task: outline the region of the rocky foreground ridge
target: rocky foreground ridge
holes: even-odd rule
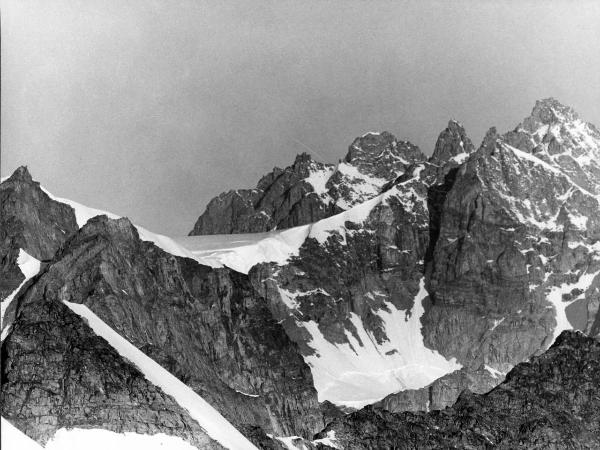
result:
[[[555,448],[590,449],[597,448],[600,441],[600,398],[597,393],[600,382],[600,343],[579,333],[564,331],[548,351],[528,362],[519,364],[507,374],[506,380],[488,393],[481,395],[465,390],[454,405],[441,411],[392,413],[370,407],[335,420],[319,436],[334,436],[337,448],[368,449],[432,449],[447,448],[482,449],[486,448],[509,449]]]
[[[0,394],[2,416],[39,442],[45,443],[59,428],[93,428],[179,436],[199,449],[221,447],[173,398],[148,381],[132,363],[115,352],[66,303],[86,306],[114,330],[194,390],[259,448],[279,448],[294,445],[352,448],[395,448],[403,436],[416,445],[465,447],[530,445],[584,448],[597,438],[597,417],[583,409],[566,419],[573,436],[555,424],[557,408],[576,409],[595,402],[586,386],[599,386],[596,378],[568,380],[570,371],[598,349],[581,335],[564,334],[526,376],[556,382],[552,392],[561,402],[539,401],[528,411],[541,422],[520,426],[519,434],[502,435],[502,427],[514,427],[508,416],[528,402],[527,377],[504,376],[516,365],[544,353],[564,329],[574,328],[594,338],[600,334],[600,132],[554,99],[545,99],[513,131],[502,134],[491,128],[477,150],[460,124],[452,120],[441,134],[429,159],[414,146],[387,133],[367,133],[352,144],[345,159],[336,166],[318,163],[304,153],[288,169],[276,169],[260,181],[256,190],[229,192],[210,202],[191,234],[237,233],[274,230],[258,246],[269,247],[285,239],[290,258],[273,264],[267,257],[245,274],[223,267],[210,267],[192,253],[174,254],[158,240],[151,244],[127,219],[92,218],[81,223],[80,213],[44,192],[23,167],[0,185],[0,289],[2,296],[2,384]],[[498,427],[462,435],[448,424],[456,420],[468,428],[487,414],[498,419]],[[540,361],[557,356],[557,348],[575,348],[576,362],[557,361],[560,373],[548,374]],[[506,407],[502,414],[486,403],[513,381],[508,403],[499,396],[496,403]],[[23,269],[27,258],[40,262],[38,274]],[[591,425],[580,425],[576,416],[589,418]],[[442,411],[399,415],[403,411]],[[348,416],[344,413],[372,405]]]

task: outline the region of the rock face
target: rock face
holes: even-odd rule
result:
[[[0,409],[2,416],[39,443],[44,444],[60,427],[100,428],[118,432],[133,432],[147,434],[164,433],[181,437],[199,448],[223,448],[208,437],[196,422],[170,397],[147,380],[139,370],[123,358],[103,339],[97,336],[82,319],[55,298],[59,292],[52,290],[52,279],[44,280],[29,287],[18,300],[19,318],[14,322],[8,337],[2,342],[1,365],[2,386],[0,393]]]
[[[258,182],[256,189],[234,190],[222,194],[211,200],[189,235],[263,232],[275,229],[283,229],[315,222],[343,211],[380,193],[383,186],[403,173],[408,166],[425,158],[418,148],[408,142],[399,142],[389,132],[369,133],[355,140],[349,149],[344,161],[335,166],[314,161],[307,153],[298,155],[294,163],[285,169],[276,168]]]
[[[572,327],[598,336],[600,292],[599,201],[597,190],[596,161],[600,160],[600,140],[594,127],[581,121],[571,110],[549,98],[537,103],[531,115],[515,131],[502,136],[491,128],[479,149],[457,158],[459,149],[473,149],[459,125],[453,121],[441,134],[431,160],[411,165],[404,174],[387,184],[383,193],[341,214],[314,224],[299,253],[284,266],[263,265],[251,271],[251,279],[269,301],[274,316],[282,323],[311,366],[320,400],[356,407],[387,397],[391,388],[402,392],[383,401],[395,410],[403,405],[410,409],[440,408],[452,403],[464,387],[481,392],[499,381],[514,365],[545,350],[563,329]],[[326,368],[332,359],[340,370],[335,375]],[[462,372],[434,381],[462,367]],[[567,157],[578,166],[561,164]],[[561,152],[554,148],[550,142],[560,142]],[[414,367],[424,368],[417,378]]]
[[[7,310],[5,328],[8,333],[2,344],[2,414],[34,439],[43,442],[62,426],[94,427],[149,433],[163,432],[191,439],[196,433],[188,423],[191,419],[175,408],[172,416],[154,416],[172,400],[147,383],[128,388],[134,377],[145,379],[134,368],[101,345],[87,353],[68,354],[72,349],[69,338],[82,343],[99,341],[65,309],[62,301],[85,304],[105,322],[141,350],[191,387],[250,438],[266,439],[265,434],[311,436],[324,425],[309,369],[281,326],[273,319],[264,301],[253,288],[247,276],[228,269],[213,269],[188,259],[174,256],[139,238],[136,228],[126,219],[113,220],[98,215],[64,241],[55,243],[55,255],[41,254],[47,263],[40,274],[23,287]],[[22,211],[35,210],[35,204],[22,204],[2,217],[9,223],[25,224],[13,229],[26,236],[39,232],[22,216]],[[10,182],[16,192],[32,190],[22,202],[46,200],[37,183],[15,181],[13,176]],[[98,398],[97,412],[91,414],[85,404],[85,398],[97,396],[97,390],[111,392]],[[64,376],[79,382],[66,394],[61,384]],[[39,391],[29,396],[30,385],[40,378],[45,380]],[[138,398],[145,389],[152,394],[147,406]],[[93,364],[106,367],[91,368],[85,361],[101,358]],[[56,407],[64,402],[73,405],[71,409]],[[189,441],[203,448],[204,439]],[[64,215],[75,218],[69,206]],[[111,378],[111,370],[122,370]],[[25,245],[28,241],[18,241],[16,245]],[[86,369],[95,371],[89,377]],[[26,329],[27,337],[19,334]]]
[[[24,278],[17,264],[19,249],[23,249],[35,258],[42,261],[51,259],[57,250],[78,227],[73,210],[70,206],[55,201],[39,188],[39,183],[33,181],[26,167],[20,167],[6,180],[0,184],[0,298],[4,299],[9,294],[17,288]]]
[[[492,373],[483,367],[478,370],[474,371],[463,368],[437,379],[432,383],[424,388],[418,389],[410,389],[390,395],[372,406],[392,412],[432,410],[440,410],[453,405],[460,394],[466,390],[481,394],[486,393],[500,382],[499,374]]]
[[[440,133],[430,160],[431,163],[441,165],[445,164],[452,160],[458,164],[462,163],[475,148],[465,131],[464,127],[457,121],[451,120],[448,124],[447,128]]]
[[[333,431],[337,448],[368,449],[387,449],[488,448],[522,448],[589,449],[596,448],[600,439],[600,400],[596,392],[600,384],[600,344],[596,340],[574,332],[563,332],[552,347],[544,354],[528,362],[517,365],[507,376],[505,381],[487,394],[480,395],[465,391],[453,406],[444,410],[427,413],[393,413],[367,408],[332,422],[319,436],[324,437]]]

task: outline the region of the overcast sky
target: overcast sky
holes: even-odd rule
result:
[[[295,155],[310,148],[314,157],[332,163],[343,157],[353,138],[371,130],[387,130],[414,143],[430,155],[437,136],[451,117],[461,121],[477,146],[490,125],[506,132],[528,115],[536,99],[552,96],[574,107],[584,119],[600,126],[600,1],[346,1],[278,1],[21,0],[2,0],[2,44],[1,175],[9,175],[18,165],[28,165],[33,177],[55,194],[122,215],[156,232],[186,235],[210,199],[226,189],[254,187],[260,176],[275,167],[290,165]]]

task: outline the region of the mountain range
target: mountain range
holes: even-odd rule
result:
[[[440,134],[429,158],[416,146],[387,132],[369,132],[354,140],[338,164],[325,164],[303,153],[286,169],[275,168],[251,189],[231,190],[212,199],[187,236],[172,237],[155,234],[121,217],[51,195],[22,166],[0,184],[0,295],[2,299],[1,404],[3,445],[18,442],[13,448],[65,448],[74,442],[95,442],[99,447],[272,449],[523,448],[597,448],[600,443],[599,355],[600,307],[600,131],[555,99],[544,99],[511,131],[500,133],[492,127],[477,148],[459,122],[452,120]]]

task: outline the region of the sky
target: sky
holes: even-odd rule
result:
[[[584,120],[600,125],[600,1],[473,1],[309,0],[297,1],[101,0],[1,0],[1,176],[7,176],[20,165],[27,165],[34,178],[53,194],[129,217],[133,222],[163,234],[186,235],[211,198],[228,189],[255,187],[259,178],[276,166],[285,167],[303,150],[322,162],[335,162],[344,157],[353,139],[368,131],[386,130],[431,154],[437,136],[451,118],[461,121],[477,147],[490,125],[503,132],[513,128],[529,114],[536,100],[551,96],[575,108]]]

